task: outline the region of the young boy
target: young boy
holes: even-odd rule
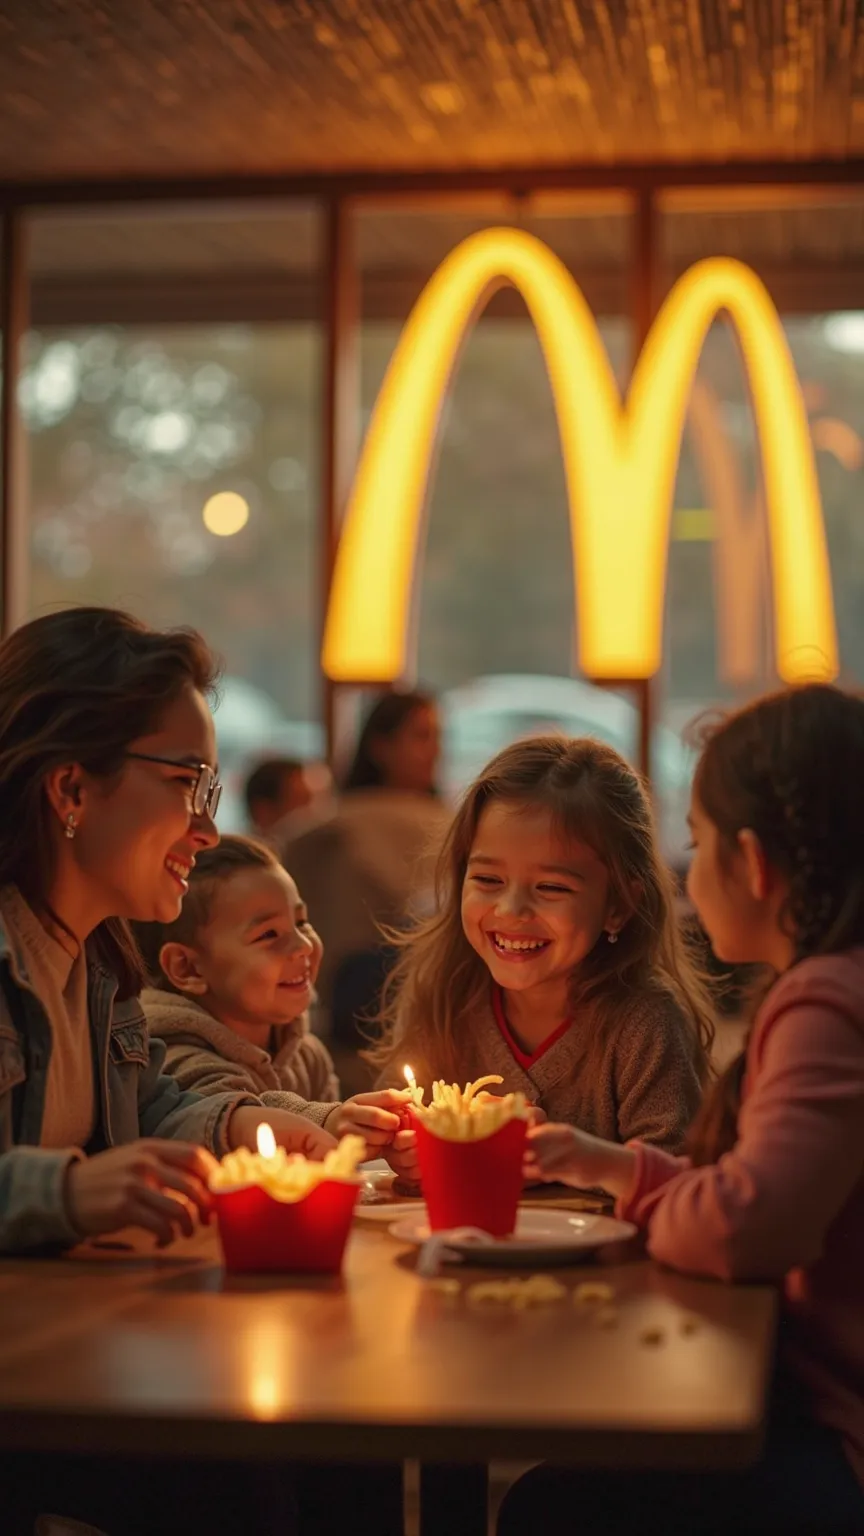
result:
[[[308,1011],[323,950],[293,880],[266,845],[242,836],[225,836],[218,845],[197,855],[180,916],[173,924],[139,926],[136,931],[152,976],[160,984],[143,992],[142,1003],[150,1031],[167,1045],[165,1069],[182,1087],[207,1095],[241,1088],[259,1097],[266,1106],[300,1113],[337,1136],[352,1132],[362,1135],[375,1151],[388,1145],[398,1130],[405,1094],[392,1090],[358,1095],[342,1104],[333,1064],[325,1045],[309,1031]]]

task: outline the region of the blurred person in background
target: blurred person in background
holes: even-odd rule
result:
[[[262,760],[249,774],[243,790],[250,830],[271,842],[278,841],[286,835],[295,818],[299,820],[315,805],[326,797],[332,786],[330,771],[324,763],[306,763],[293,759],[275,757]]]
[[[384,694],[375,702],[362,728],[354,756],[343,783],[344,793],[367,789],[384,790],[392,793],[427,796],[438,796],[437,777],[441,746],[440,718],[436,702],[430,695],[418,691],[410,692],[393,691]]]
[[[333,813],[299,827],[280,840],[279,854],[301,886],[326,950],[317,985],[321,1010],[319,1021],[326,1033],[346,1093],[356,1093],[369,1085],[369,1070],[357,1054],[370,1037],[368,1019],[376,1014],[381,986],[393,957],[381,929],[402,929],[431,904],[434,859],[450,818],[436,785],[442,740],[437,702],[425,692],[391,691],[376,699],[366,719]]]

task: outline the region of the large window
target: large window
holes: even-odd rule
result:
[[[313,286],[315,221],[220,217],[102,219],[92,226],[54,219],[36,223],[34,317],[19,394],[29,435],[31,562],[29,608],[33,614],[65,602],[121,605],[154,624],[198,626],[225,659],[226,676],[217,721],[228,786],[226,820],[237,821],[236,782],[249,758],[275,748],[310,757],[323,751],[318,662],[320,603],[318,508],[321,338]],[[270,283],[270,320],[236,319],[263,306],[262,291]],[[203,315],[197,323],[159,322],[165,309]],[[62,310],[88,318],[88,324],[57,325]]]
[[[197,624],[225,657],[227,681],[217,725],[229,784],[224,824],[241,822],[236,790],[248,761],[267,750],[313,757],[325,749],[318,649],[322,615],[322,212],[316,204],[275,203],[34,211],[29,217],[33,320],[19,392],[28,435],[29,613],[80,601],[124,605],[156,624]],[[537,336],[520,295],[506,288],[496,295],[467,338],[440,425],[419,581],[418,678],[441,697],[447,725],[445,782],[455,792],[506,740],[545,728],[600,734],[635,758],[639,723],[636,701],[573,676],[575,610],[564,472],[553,400]],[[752,189],[658,192],[655,227],[661,293],[701,256],[741,257],[763,277],[781,315],[806,400],[825,514],[844,676],[864,677],[864,520],[860,512],[864,449],[864,200],[840,192]],[[720,320],[710,331],[692,391],[677,480],[669,564],[664,671],[656,683],[652,762],[669,852],[680,855],[690,762],[678,739],[682,724],[710,704],[744,699],[775,683],[770,614],[770,556],[760,484],[759,444],[733,332]],[[360,287],[358,414],[365,430],[402,325],[438,265],[465,236],[495,224],[515,225],[540,237],[563,261],[585,293],[622,388],[633,363],[634,209],[627,194],[602,193],[353,204],[353,241]],[[360,695],[340,690],[336,739],[355,718]]]
[[[573,658],[574,601],[568,513],[561,449],[550,387],[537,335],[521,298],[510,288],[494,298],[464,346],[441,425],[428,510],[425,559],[420,582],[419,675],[433,687],[445,690],[485,674],[570,675]],[[361,337],[363,420],[366,424],[407,311],[408,293],[417,294],[438,263],[467,235],[492,223],[513,223],[512,208],[480,219],[444,213],[360,213],[358,232],[364,288],[364,316]],[[625,380],[630,358],[630,327],[626,312],[629,230],[628,205],[617,201],[596,206],[574,203],[558,215],[535,213],[518,224],[546,242],[567,263],[594,308],[614,368]],[[393,303],[387,315],[378,295],[390,291]],[[408,266],[412,274],[410,285],[401,275]]]
[[[419,586],[418,676],[441,696],[445,715],[446,783],[453,792],[462,788],[496,750],[517,737],[546,730],[598,734],[635,758],[639,720],[633,701],[573,678],[575,613],[568,509],[558,425],[540,343],[521,297],[509,288],[495,297],[467,339],[440,426]],[[512,205],[472,218],[458,212],[360,212],[357,230],[364,292],[361,340],[363,422],[365,427],[409,306],[439,262],[466,236],[491,224],[517,224],[548,244],[569,268],[591,305],[618,381],[625,388],[632,359],[632,328],[628,315],[631,221],[627,199],[541,201],[515,219]],[[656,741],[659,773],[676,804],[686,788],[686,766],[676,741]]]

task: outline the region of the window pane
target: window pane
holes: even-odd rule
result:
[[[637,747],[637,716],[632,702],[573,677],[574,600],[568,510],[561,448],[550,386],[536,332],[521,298],[510,288],[496,295],[466,341],[440,425],[438,453],[429,500],[425,549],[420,568],[418,676],[443,697],[446,721],[446,777],[449,788],[458,790],[496,750],[517,737],[550,729],[604,736],[632,757]],[[425,212],[363,211],[358,217],[358,239],[363,279],[362,398],[365,427],[408,310],[441,260],[466,236],[486,226],[515,223],[511,207]],[[570,198],[534,202],[517,224],[546,242],[567,265],[592,306],[619,382],[626,383],[632,351],[628,317],[630,210],[619,197],[588,201]]]
[[[239,823],[236,787],[247,760],[269,749],[316,757],[321,751],[318,659],[320,577],[317,533],[320,330],[315,313],[317,272],[301,270],[295,295],[287,319],[242,321],[249,258],[242,225],[188,221],[104,218],[91,247],[81,230],[48,220],[36,227],[37,283],[21,398],[30,438],[31,613],[67,602],[123,606],[155,625],[190,624],[200,629],[225,659],[226,683],[217,722],[227,785],[223,827]],[[162,282],[201,285],[199,324],[163,323]],[[264,283],[263,242],[260,230],[250,243]],[[39,323],[65,313],[88,317],[85,324]],[[110,322],[125,307],[127,314],[150,312],[147,322]],[[237,271],[226,260],[230,249],[236,251]],[[58,270],[69,253],[69,272]]]
[[[864,569],[864,523],[860,515],[862,467],[864,463],[864,201],[813,192],[799,196],[765,187],[756,193],[696,194],[670,196],[660,225],[666,284],[693,262],[708,255],[731,255],[747,262],[761,276],[777,305],[803,390],[814,447],[829,547],[843,674],[852,680],[864,676],[864,618],[860,598]],[[744,370],[730,326],[724,322],[713,326],[699,365],[679,469],[667,608],[666,718],[675,725],[715,700],[744,700],[777,683],[771,628],[770,559],[761,486],[760,450]],[[724,542],[734,580],[724,581]]]

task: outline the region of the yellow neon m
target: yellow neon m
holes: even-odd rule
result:
[[[501,228],[485,230],[459,244],[433,275],[406,323],[379,394],[355,480],[337,555],[322,656],[324,670],[337,682],[382,682],[398,678],[408,668],[414,575],[437,419],[463,337],[494,291],[508,281],[522,293],[536,327],[552,386],[566,473],[577,601],[579,666],[586,676],[600,680],[650,678],[660,667],[668,542],[676,471],[688,397],[706,333],[720,310],[728,311],[739,335],[760,437],[772,557],[776,666],[786,682],[836,675],[838,665],[831,581],[813,452],[800,389],[779,319],[765,288],[751,270],[732,259],[714,258],[692,266],[669,293],[643,349],[624,405],[593,316],[567,269],[542,242],[520,230]]]

